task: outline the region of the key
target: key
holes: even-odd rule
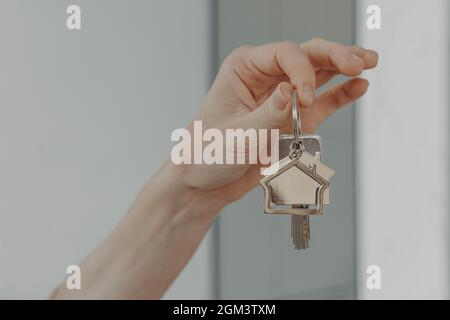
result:
[[[280,136],[279,154],[280,161],[265,170],[264,175],[260,182],[265,192],[265,212],[277,214],[291,214],[291,235],[295,249],[307,249],[310,244],[310,224],[309,215],[321,215],[323,211],[323,205],[329,202],[329,181],[336,172],[321,162],[321,148],[320,137],[316,135],[302,135],[296,102],[296,94],[294,89],[292,99],[293,135],[284,135]]]
[[[306,215],[291,215],[291,236],[295,250],[306,249],[310,246],[310,218]],[[306,151],[312,154],[316,154],[316,152],[321,152],[321,143],[319,135],[302,135],[301,138]],[[290,146],[294,140],[294,135],[280,135],[279,152],[279,158],[281,159],[288,155],[290,150]],[[308,209],[309,205],[295,204],[291,208]]]

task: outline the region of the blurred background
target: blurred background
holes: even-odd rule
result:
[[[131,204],[141,187],[167,157],[171,149],[170,134],[193,118],[200,106],[220,63],[231,50],[241,45],[286,40],[300,42],[319,37],[349,45],[356,44],[377,50],[380,55],[379,68],[362,75],[370,80],[369,92],[357,104],[338,112],[319,129],[318,134],[322,137],[325,162],[336,170],[331,196],[332,200],[322,217],[311,217],[311,248],[305,251],[295,251],[290,242],[290,218],[263,214],[263,191],[257,188],[240,201],[226,208],[187,267],[164,298],[273,299],[351,299],[430,298],[447,299],[449,295],[449,138],[449,6],[446,0],[399,0],[395,1],[335,0],[133,0],[129,1],[109,0],[0,0],[0,298],[47,298],[55,286],[66,277],[66,266],[79,263],[113,228]],[[81,6],[82,28],[78,32],[66,29],[66,9],[71,3]],[[366,23],[368,6],[374,4],[381,8],[381,30],[368,30]],[[367,267],[377,265],[381,271],[381,290],[369,290]]]

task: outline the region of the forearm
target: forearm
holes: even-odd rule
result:
[[[215,196],[214,192],[202,191],[186,186],[181,182],[182,168],[166,163],[144,188],[141,193],[116,229],[112,233],[81,265],[82,290],[67,290],[64,284],[56,291],[53,297],[57,299],[75,298],[79,299],[100,298],[128,298],[143,299],[160,298],[192,256],[217,214],[225,204]]]

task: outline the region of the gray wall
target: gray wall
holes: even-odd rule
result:
[[[259,188],[253,191],[240,201],[226,208],[220,219],[219,236],[219,250],[220,298],[271,298],[284,297],[288,298],[349,297],[354,296],[354,164],[353,107],[347,107],[323,125],[318,132],[323,139],[324,159],[337,173],[333,180],[334,187],[331,194],[332,204],[327,206],[324,216],[311,218],[312,225],[311,248],[306,251],[293,251],[290,238],[290,219],[285,216],[268,216],[263,213],[263,191]],[[302,42],[315,37],[320,37],[346,44],[353,44],[353,0],[334,1],[254,0],[218,0],[218,8],[219,56],[221,61],[233,48],[246,44],[260,44],[266,42],[286,40]]]
[[[56,283],[64,279],[66,266],[77,263],[105,237],[128,208],[142,185],[168,156],[171,147],[170,136],[173,129],[185,126],[199,107],[209,85],[211,55],[208,1],[142,0],[125,1],[114,0],[78,1],[56,0],[1,0],[0,5],[0,283],[0,298],[46,298]],[[212,288],[212,269],[208,244],[204,243],[189,267],[167,296],[200,298],[211,297]],[[65,26],[67,5],[78,3],[82,10],[82,31],[68,31]]]
[[[66,266],[77,263],[109,233],[128,208],[142,185],[168,156],[171,147],[170,134],[174,128],[184,127],[199,108],[217,64],[233,49],[241,45],[286,40],[301,42],[318,36],[346,44],[354,43],[354,0],[301,0],[128,0],[1,0],[0,9],[0,298],[46,298],[57,283],[64,279]],[[213,231],[205,240],[188,266],[167,294],[166,298],[348,298],[355,296],[355,275],[358,279],[359,298],[410,297],[448,297],[448,180],[443,172],[448,172],[448,32],[448,3],[442,0],[429,5],[424,0],[408,3],[380,0],[383,12],[383,32],[372,32],[364,29],[365,8],[370,1],[358,1],[359,43],[378,49],[382,55],[380,62],[389,57],[390,61],[371,72],[369,96],[359,105],[358,147],[355,151],[354,110],[352,106],[338,112],[319,129],[323,142],[325,162],[336,170],[331,195],[332,202],[322,217],[312,217],[312,245],[308,251],[294,251],[290,242],[290,218],[263,214],[263,189],[256,189],[239,202],[226,208]],[[378,212],[379,199],[392,196],[384,183],[401,171],[413,193],[395,194],[388,211]],[[383,292],[366,292],[366,264],[380,264],[383,269]],[[401,136],[401,149],[392,143],[389,153],[396,154],[397,164],[378,162],[377,142]],[[74,2],[82,7],[82,31],[68,31],[65,26],[66,7]],[[411,64],[430,79],[425,90],[413,76],[398,82],[397,73],[411,75]],[[355,191],[358,198],[358,251],[355,257]],[[417,179],[408,180],[418,167],[431,169],[422,172],[419,180],[431,182],[417,186]],[[417,157],[415,141],[435,156]],[[427,240],[416,247],[417,233],[418,229]],[[410,200],[412,194],[423,200],[420,206]],[[359,169],[358,182],[359,190],[355,190],[355,167]],[[383,164],[384,175],[371,168]],[[425,135],[420,131],[425,119],[427,126]],[[423,118],[423,106],[427,107],[427,118]],[[400,191],[404,185],[390,184]],[[414,53],[405,58],[404,49]]]

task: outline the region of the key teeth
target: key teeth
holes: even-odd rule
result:
[[[309,216],[291,215],[291,233],[295,250],[307,249],[310,245],[309,219]]]

